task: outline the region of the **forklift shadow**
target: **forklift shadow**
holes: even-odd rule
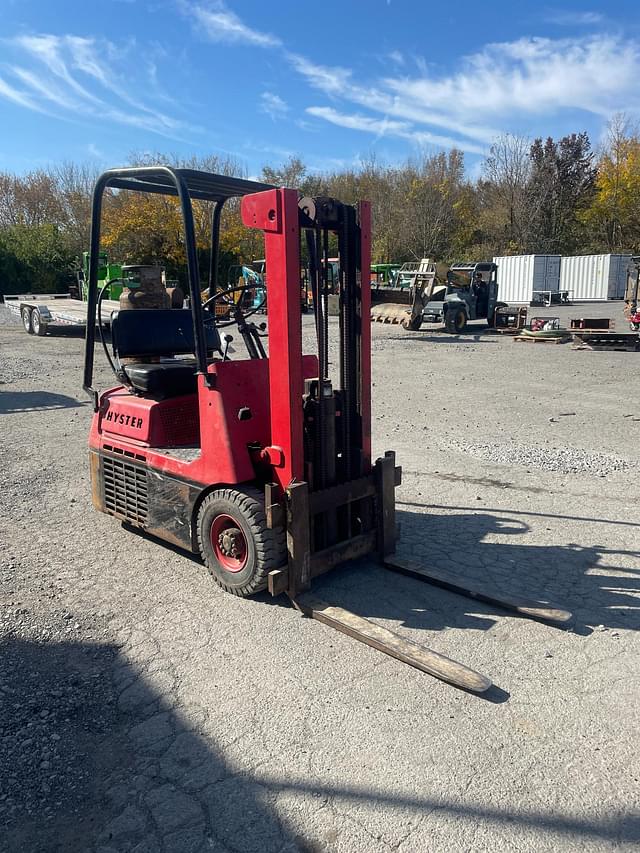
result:
[[[80,401],[68,396],[48,391],[0,391],[0,414],[6,414],[26,412],[36,412],[78,407],[88,405],[88,402]]]
[[[448,513],[397,511],[402,530],[400,553],[417,561],[470,580],[484,588],[491,588],[503,594],[551,601],[566,607],[574,613],[573,633],[591,634],[591,626],[640,630],[640,609],[637,604],[640,593],[640,552],[612,549],[596,544],[543,545],[525,542],[532,529],[524,519],[529,514],[516,512],[497,515],[487,512],[456,512],[454,507]],[[616,555],[636,565],[615,565],[611,555]],[[582,519],[592,528],[593,519]]]
[[[530,526],[519,519],[506,518],[486,513],[444,514],[398,511],[397,518],[401,526],[398,555],[442,573],[453,575],[472,587],[507,597],[531,599],[568,607],[575,615],[569,626],[574,634],[589,635],[595,625],[617,628],[640,629],[640,610],[637,605],[640,588],[640,572],[607,566],[625,575],[614,579],[590,574],[607,550],[596,546],[544,546],[525,543],[520,539],[530,533]],[[387,619],[412,630],[441,631],[449,628],[489,630],[509,611],[432,586],[416,578],[393,575],[365,559],[335,572],[316,583],[320,596],[368,618]]]
[[[512,803],[480,804],[423,791],[408,793],[406,786],[371,784],[365,768],[359,766],[339,784],[299,774],[295,761],[282,754],[280,771],[250,770],[250,756],[241,768],[228,762],[224,751],[233,744],[238,721],[229,722],[214,706],[182,708],[145,678],[116,643],[38,642],[12,638],[2,644],[2,671],[8,690],[2,727],[12,755],[4,773],[0,817],[4,832],[3,853],[34,851],[177,851],[228,850],[321,853],[328,850],[327,833],[333,824],[316,818],[328,800],[336,805],[326,812],[346,815],[371,805],[397,819],[398,809],[407,810],[418,819],[443,816],[460,826],[518,827],[538,838],[541,831],[576,848],[595,842],[616,844],[638,841],[638,817],[630,810],[611,819],[518,808]],[[217,743],[200,732],[215,730]],[[220,699],[227,699],[220,684]],[[411,756],[402,757],[410,766]]]
[[[251,772],[240,773],[228,765],[224,755],[225,729],[223,716],[209,722],[221,731],[221,747],[199,733],[210,709],[190,708],[188,713],[178,713],[173,702],[148,683],[114,643],[39,643],[14,638],[2,644],[2,669],[12,702],[7,697],[2,719],[6,743],[11,740],[11,763],[5,763],[0,819],[4,829],[2,850],[11,853],[27,851],[162,850],[230,849],[316,851],[278,819],[267,801],[268,787],[254,780]]]

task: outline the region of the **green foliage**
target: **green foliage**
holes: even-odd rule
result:
[[[53,224],[29,225],[19,224],[0,230],[0,293],[7,294],[26,292],[50,293],[57,292],[65,292],[73,279],[74,257],[58,227]]]

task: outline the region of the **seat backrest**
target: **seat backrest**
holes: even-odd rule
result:
[[[193,353],[195,349],[193,322],[190,311],[179,309],[133,309],[113,312],[111,319],[111,333],[114,352],[118,357],[156,356]],[[205,324],[206,351],[220,350],[220,338],[217,329],[211,324]]]

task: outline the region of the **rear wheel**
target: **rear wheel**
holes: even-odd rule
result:
[[[249,596],[266,588],[268,573],[286,563],[285,533],[282,528],[268,529],[263,496],[256,488],[238,489],[226,488],[214,491],[205,498],[198,513],[197,529],[199,549],[203,560],[214,580],[224,589],[233,594],[244,597]]]
[[[24,306],[21,310],[21,317],[24,329],[29,334],[33,334],[32,317],[32,310]]]
[[[32,312],[31,320],[33,333],[39,336],[46,336],[46,324],[42,322],[42,319],[39,311],[36,307]]]
[[[445,327],[448,332],[456,334],[459,334],[465,331],[467,324],[467,317],[466,312],[462,309],[448,310],[445,316]]]

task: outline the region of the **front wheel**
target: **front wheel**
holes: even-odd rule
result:
[[[238,596],[247,597],[265,589],[269,572],[284,565],[287,559],[284,529],[280,528],[268,529],[263,496],[257,489],[248,488],[242,489],[225,488],[213,491],[204,500],[198,512],[197,531],[199,549],[203,560],[213,578],[223,589]]]
[[[465,331],[467,324],[467,317],[466,312],[462,309],[448,310],[445,316],[445,327],[448,332],[455,334],[460,334]]]
[[[402,322],[402,326],[407,330],[413,331],[417,331],[421,328],[423,320],[422,314],[417,314],[419,315],[413,317],[409,316],[404,320]]]

